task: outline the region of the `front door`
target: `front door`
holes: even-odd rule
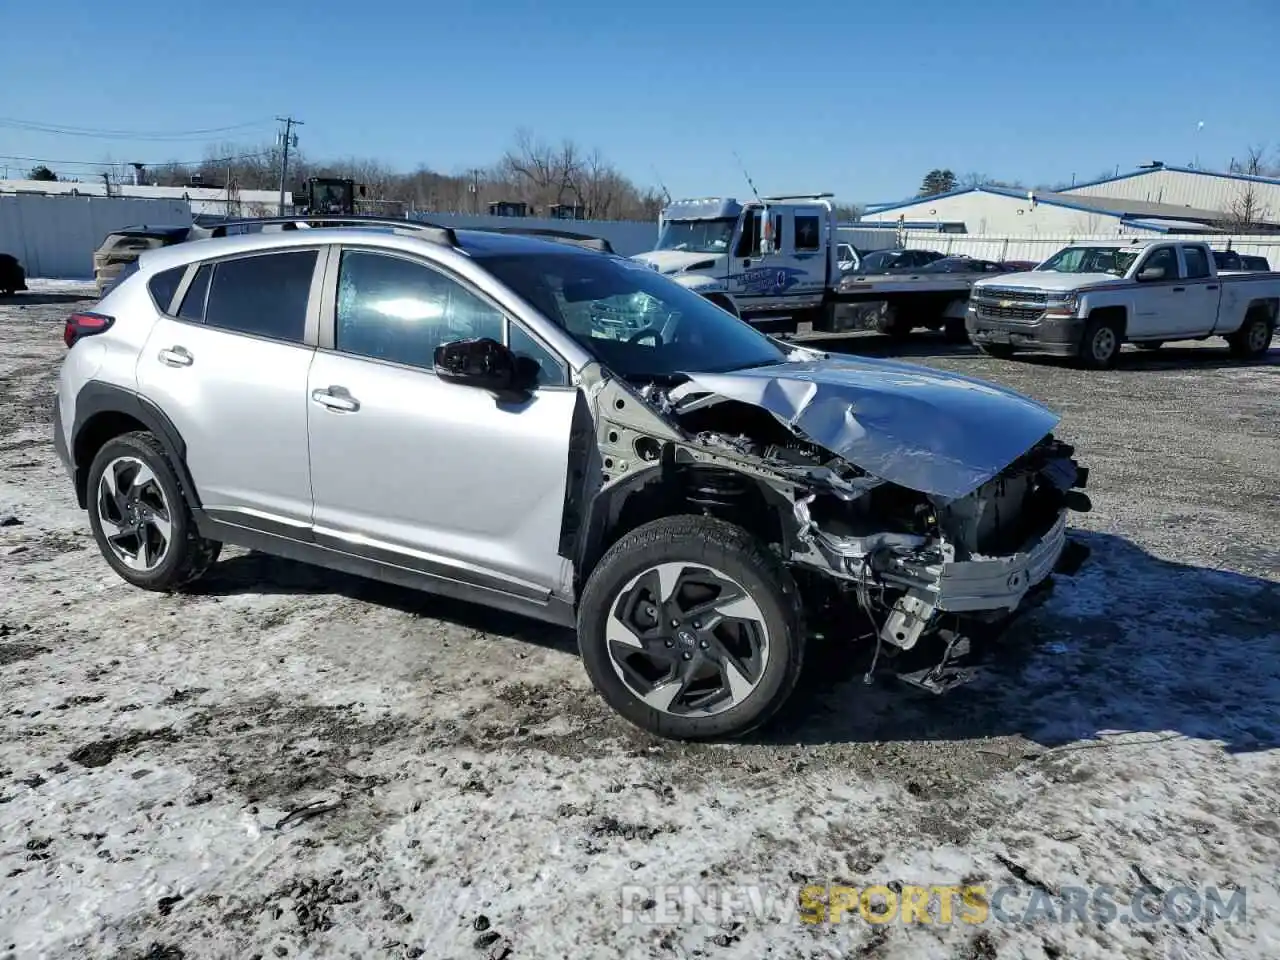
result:
[[[774,311],[808,308],[820,304],[825,287],[825,252],[828,239],[823,234],[825,223],[820,217],[813,216],[808,209],[785,204],[769,205],[767,220],[761,207],[751,207],[744,212],[741,229],[736,241],[735,259],[731,261],[730,290],[746,311]],[[769,231],[770,249],[765,250],[765,231]],[[803,232],[797,235],[798,226]]]
[[[315,353],[306,336],[309,296],[318,259],[317,250],[291,250],[232,258],[198,266],[174,316],[162,315],[152,328],[136,368],[139,392],[163,409],[185,441],[187,464],[204,507],[221,520],[293,533],[309,525],[311,498],[307,456],[307,374]]]
[[[307,398],[316,541],[436,576],[537,600],[562,587],[568,567],[557,553],[565,497],[571,422],[577,395],[560,363],[489,301],[423,261],[390,252],[345,247],[339,257],[331,349],[320,349],[310,370]],[[500,399],[486,390],[440,381],[432,371],[435,346],[453,340],[487,335],[539,361],[544,382],[525,400]]]
[[[1168,245],[1155,248],[1147,254],[1135,273],[1140,285],[1139,293],[1134,302],[1134,313],[1127,326],[1127,335],[1130,340],[1149,339],[1159,337],[1170,338],[1186,330],[1187,288],[1181,272],[1176,246]],[[1149,279],[1142,279],[1146,272]]]

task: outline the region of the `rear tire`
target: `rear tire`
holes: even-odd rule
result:
[[[103,445],[92,461],[88,474],[87,496],[90,525],[103,556],[120,578],[139,588],[157,591],[173,591],[202,576],[218,557],[222,544],[200,536],[180,481],[162,446],[152,434],[139,431],[117,436]]]
[[[969,343],[970,341],[964,320],[949,318],[945,321],[943,330],[945,339],[948,343],[961,345]]]
[[[913,325],[899,318],[895,308],[885,302],[876,313],[873,320],[873,330],[894,339],[905,339],[910,335],[913,329]]]
[[[1275,330],[1275,321],[1266,310],[1253,309],[1249,311],[1239,330],[1227,337],[1231,353],[1241,359],[1255,359],[1265,355],[1269,351]]]
[[[1120,354],[1122,339],[1119,326],[1114,321],[1107,318],[1092,318],[1086,324],[1079,353],[1080,359],[1084,366],[1093,369],[1110,369],[1115,367]]]
[[[580,600],[578,619],[579,648],[589,677],[602,698],[629,722],[662,738],[693,740],[741,737],[770,720],[788,699],[801,672],[805,642],[799,595],[791,576],[773,553],[747,531],[721,520],[683,514],[647,523],[624,536],[608,551],[592,573]]]

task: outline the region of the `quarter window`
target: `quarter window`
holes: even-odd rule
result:
[[[174,297],[187,269],[185,265],[157,273],[148,281],[148,290],[157,308],[163,313],[168,314]]]
[[[304,342],[307,305],[317,254],[315,250],[291,251],[220,261],[214,267],[204,315],[206,325],[227,330],[296,343]]]

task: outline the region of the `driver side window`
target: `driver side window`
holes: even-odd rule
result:
[[[341,252],[336,295],[334,349],[367,358],[433,370],[435,347],[456,340],[487,337],[506,344],[509,324],[504,313],[448,276],[417,261],[385,253],[350,249]],[[564,383],[565,373],[561,362],[518,326],[510,324],[510,348],[538,363],[540,384]]]
[[[1166,281],[1179,279],[1180,273],[1176,253],[1174,247],[1163,247],[1153,252],[1147,258],[1138,272],[1139,277],[1149,269],[1163,269],[1163,276],[1159,279]]]

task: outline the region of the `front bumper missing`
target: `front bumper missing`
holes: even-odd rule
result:
[[[918,647],[913,656],[902,656],[894,676],[899,680],[938,696],[981,677],[980,659],[985,650],[983,646],[996,640],[1015,623],[1045,603],[1052,595],[1055,585],[1053,574],[1072,576],[1089,557],[1090,549],[1080,542],[1067,540],[1059,551],[1050,572],[1024,592],[1018,605],[1001,618],[985,623],[980,638],[945,629],[937,632],[936,640],[942,649],[935,663],[924,666],[918,666],[929,654]],[[937,645],[925,644],[932,647],[936,656]]]

